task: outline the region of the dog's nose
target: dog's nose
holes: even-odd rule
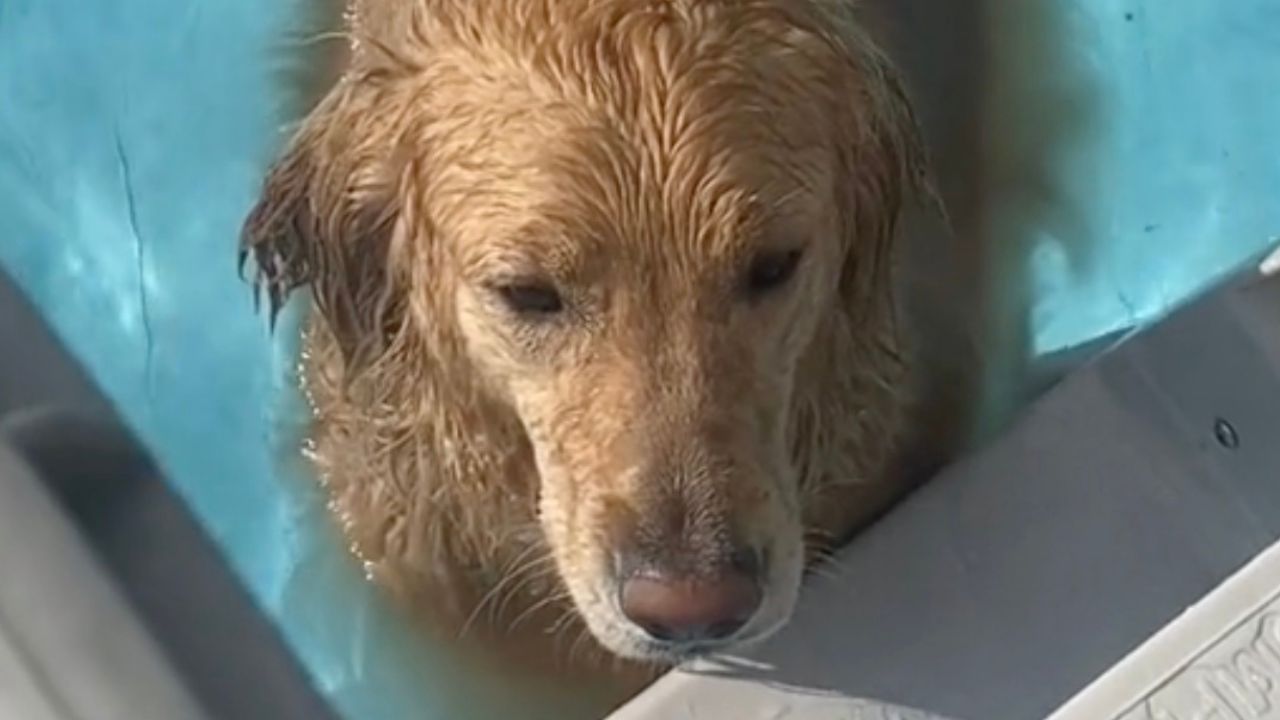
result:
[[[652,569],[635,573],[625,580],[621,588],[620,605],[624,615],[656,640],[671,642],[694,642],[725,639],[734,634],[753,616],[763,599],[754,563],[735,562],[711,577],[681,575]]]

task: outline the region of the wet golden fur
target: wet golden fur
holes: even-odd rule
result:
[[[629,648],[630,638],[599,603],[603,559],[616,540],[674,507],[686,515],[691,553],[728,531],[774,547],[778,569],[765,635],[788,616],[803,559],[866,523],[907,488],[890,468],[914,406],[911,356],[894,310],[893,251],[901,207],[923,184],[924,160],[912,113],[893,68],[862,31],[849,1],[828,0],[364,0],[352,8],[354,49],[341,80],[309,115],[273,169],[245,228],[244,247],[276,309],[297,286],[309,285],[316,309],[305,336],[306,386],[316,414],[313,455],[345,530],[373,577],[440,626],[486,640],[511,660],[573,672],[597,668],[601,646]],[[534,268],[566,287],[575,313],[560,326],[524,326],[493,307],[485,279]],[[739,302],[728,278],[761,248],[794,246],[805,251],[795,279],[776,299]],[[619,677],[645,677],[643,664],[614,661]]]

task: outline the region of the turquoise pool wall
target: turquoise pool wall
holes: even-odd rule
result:
[[[296,350],[285,333],[272,339],[235,272],[236,233],[268,160],[281,141],[286,101],[274,71],[300,51],[292,39],[303,0],[0,0],[0,264],[16,278],[154,451],[262,606],[273,616],[322,688],[351,720],[563,717],[571,708],[530,688],[491,682],[445,651],[416,642],[367,586],[323,521],[324,500],[279,454],[292,443],[300,421],[291,383]],[[992,242],[1015,247],[1013,274],[1026,280],[1016,291],[1004,287],[998,303],[1019,328],[996,338],[1023,360],[1080,343],[1112,330],[1146,322],[1280,236],[1280,8],[1278,0],[1104,0],[992,2],[977,19],[987,43],[981,112],[984,204],[980,229]]]
[[[484,676],[444,650],[414,642],[403,624],[381,604],[324,519],[324,501],[288,457],[302,418],[292,384],[296,350],[286,329],[273,338],[237,276],[236,245],[239,224],[258,187],[265,166],[283,138],[292,93],[281,92],[282,72],[304,52],[298,41],[302,2],[246,0],[120,0],[0,0],[0,266],[13,275],[151,448],[261,605],[273,618],[333,703],[352,720],[562,717],[573,704]]]

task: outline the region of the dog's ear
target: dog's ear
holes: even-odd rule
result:
[[[919,200],[941,212],[941,204],[933,188],[922,134],[901,76],[886,55],[866,35],[856,31],[845,39],[849,65],[842,94],[840,168],[845,213],[846,259],[841,278],[842,292],[860,296],[888,297],[891,290],[894,248],[901,218],[909,201]]]
[[[380,90],[375,78],[344,78],[311,113],[268,173],[261,195],[245,221],[241,239],[240,262],[253,258],[255,294],[267,296],[272,323],[293,290],[309,285],[317,310],[334,336],[350,370],[358,370],[379,356],[403,319],[405,298],[388,257],[398,214],[397,172],[392,165],[397,131],[389,108],[379,107]]]

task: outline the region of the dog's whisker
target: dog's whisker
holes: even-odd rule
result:
[[[464,638],[487,604],[500,595],[504,587],[519,574],[512,572],[503,572],[500,577],[475,606],[463,624],[458,634],[458,638]],[[518,563],[538,550],[538,546],[530,546],[516,556],[512,563]]]
[[[590,642],[591,634],[584,625],[579,631],[577,637],[571,646],[568,655],[569,662],[572,663],[574,660],[579,648],[585,647],[590,648]]]
[[[353,39],[353,35],[349,32],[334,30],[293,37],[289,42],[283,44],[287,47],[300,47],[304,48],[325,42],[337,40],[349,41]]]
[[[509,631],[515,631],[521,622],[533,616],[539,611],[550,607],[559,602],[563,602],[570,599],[570,594],[566,591],[561,591],[548,595],[539,601],[532,604],[513,619],[509,625]],[[567,613],[577,613],[571,606]]]
[[[549,558],[541,558],[535,564],[531,564],[524,572],[526,577],[512,587],[503,600],[498,603],[491,615],[494,622],[506,613],[506,609],[510,602],[535,583],[549,579],[554,576],[554,566]]]
[[[551,635],[551,639],[555,655],[560,659],[567,663],[568,659],[562,652],[565,640],[565,633],[569,631],[572,627],[572,623],[562,621],[556,624],[556,631]],[[566,611],[566,617],[571,619],[573,611]]]
[[[569,605],[561,614],[548,630],[548,634],[554,635],[563,631],[565,627],[578,617],[578,610],[574,607]]]

